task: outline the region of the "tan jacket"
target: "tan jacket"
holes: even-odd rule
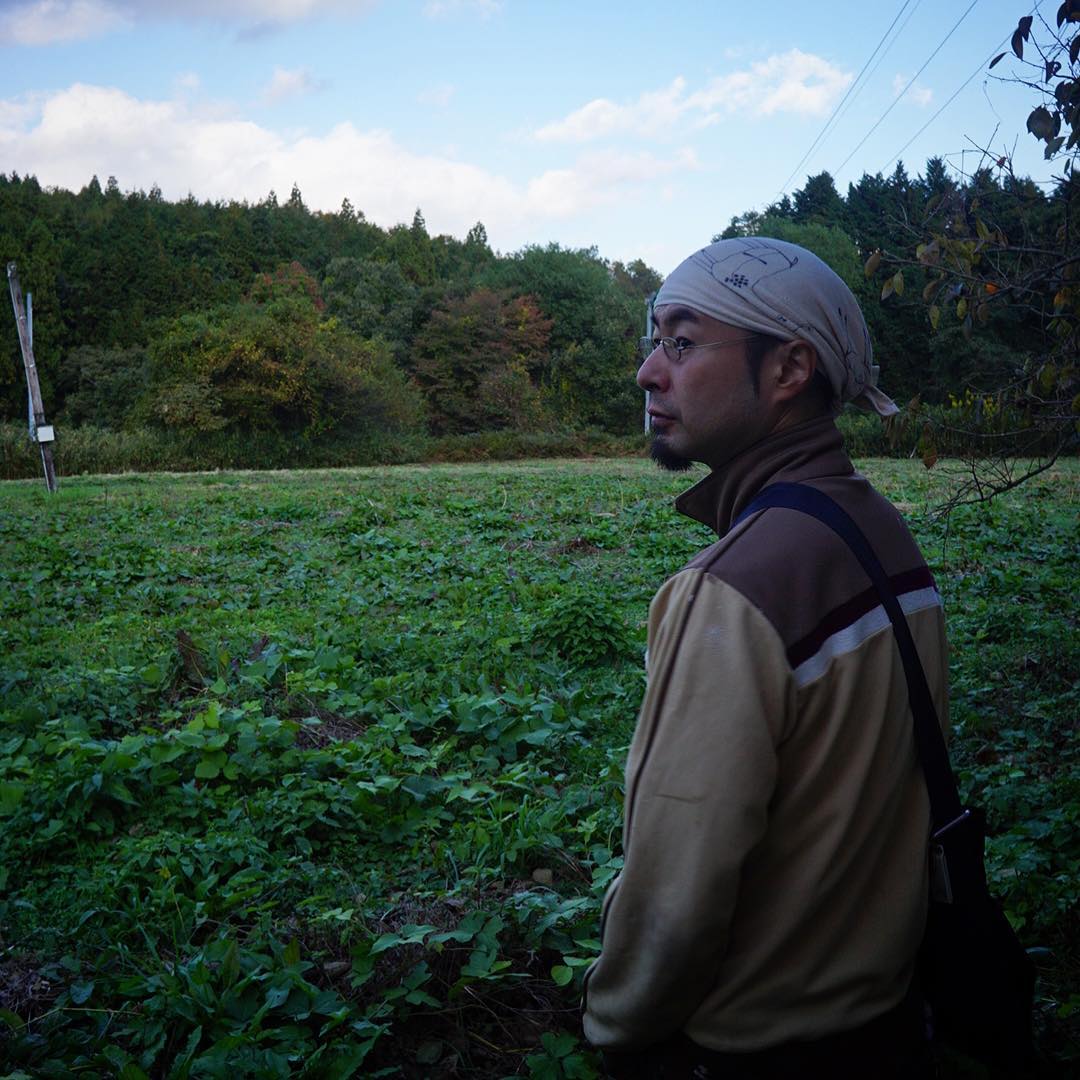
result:
[[[678,499],[678,509],[713,526],[722,538],[662,586],[649,609],[648,685],[626,767],[624,869],[604,899],[601,956],[586,977],[585,1033],[599,1048],[624,1049],[653,1044],[680,1030],[705,1047],[723,1051],[751,1050],[853,1028],[894,1007],[905,994],[926,915],[929,802],[915,750],[905,679],[887,616],[852,553],[826,526],[796,511],[770,508],[728,532],[729,524],[764,485],[779,480],[810,482],[837,500],[860,525],[889,574],[914,636],[943,725],[946,718],[946,648],[940,598],[918,549],[895,509],[854,472],[832,420],[815,420],[764,441]]]

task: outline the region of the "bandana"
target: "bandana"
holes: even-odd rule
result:
[[[681,304],[730,325],[778,337],[783,340],[805,339],[815,346],[819,361],[838,401],[849,402],[884,417],[899,412],[894,402],[876,387],[878,368],[873,362],[869,332],[856,299],[842,279],[817,256],[797,245],[769,238],[751,237],[716,242],[684,260],[666,279],[655,298],[654,305]]]

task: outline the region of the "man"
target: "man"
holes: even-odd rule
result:
[[[703,461],[712,473],[675,502],[681,512],[712,527],[721,538],[660,587],[649,612],[646,692],[626,767],[623,871],[604,898],[601,956],[586,977],[584,1029],[614,1075],[665,1077],[880,1077],[914,1075],[922,1028],[917,1010],[906,1003],[927,906],[928,796],[916,754],[904,673],[887,618],[854,554],[824,523],[791,509],[773,508],[732,523],[763,488],[776,481],[806,482],[831,496],[855,519],[883,564],[912,629],[940,717],[946,717],[946,650],[940,600],[925,562],[897,512],[852,468],[833,418],[845,400],[887,415],[897,408],[878,388],[866,324],[851,291],[818,257],[794,245],[761,237],[717,242],[687,259],[667,279],[655,299],[657,332],[637,377],[650,396],[654,459],[671,470]]]

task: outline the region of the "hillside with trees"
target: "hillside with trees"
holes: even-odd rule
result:
[[[42,188],[34,177],[0,176],[0,254],[17,263],[23,290],[33,294],[36,359],[49,414],[62,428],[89,427],[117,432],[149,429],[213,439],[227,434],[310,444],[402,439],[420,433],[455,434],[511,428],[521,431],[594,427],[611,432],[634,430],[641,400],[632,380],[646,297],[660,281],[644,263],[608,264],[594,251],[535,246],[504,257],[494,254],[479,223],[462,239],[430,235],[419,209],[410,225],[380,230],[345,200],[336,214],[309,211],[297,188],[283,205],[272,194],[260,204],[164,201],[159,191],[123,193],[114,177],[102,188],[96,177],[79,192]],[[10,334],[0,369],[0,408],[6,421],[25,415],[25,390],[15,333]]]
[[[491,433],[595,433],[629,437],[640,429],[641,401],[633,380],[646,300],[662,278],[642,261],[608,263],[597,251],[535,245],[506,255],[493,251],[479,222],[462,238],[430,234],[419,209],[410,224],[381,229],[345,200],[337,213],[311,211],[296,187],[283,204],[272,193],[259,204],[164,200],[159,190],[123,192],[115,178],[92,180],[79,192],[43,188],[33,176],[0,175],[0,255],[17,263],[24,291],[33,293],[36,356],[49,418],[70,438],[141,441],[151,465],[160,446],[172,449],[158,464],[213,464],[207,448],[223,448],[224,462],[251,466],[400,460],[421,455],[425,440]],[[852,286],[869,320],[885,389],[899,401],[940,407],[957,422],[980,427],[996,409],[1002,427],[1034,423],[1022,400],[990,402],[1003,386],[1014,386],[1045,355],[1056,287],[1017,294],[1007,275],[1029,252],[1072,251],[1077,180],[1070,174],[1047,191],[990,159],[970,176],[956,176],[936,157],[913,177],[901,162],[889,176],[865,174],[842,195],[828,172],[813,176],[792,197],[737,216],[713,238],[768,234],[802,244],[822,256]],[[0,366],[0,416],[14,425],[25,415],[26,401],[17,338],[11,329]],[[967,278],[956,279],[956,251],[967,257]]]

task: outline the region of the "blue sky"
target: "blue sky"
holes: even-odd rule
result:
[[[978,75],[902,155],[910,173],[920,173],[929,154],[943,154],[956,169],[973,169],[982,147],[1014,153],[1017,172],[1047,181],[1054,174],[1023,127],[1032,95],[987,75],[984,64],[1032,5],[1001,0],[978,0],[945,44],[941,44],[972,0],[830,0],[800,5],[669,0],[665,5],[597,0],[142,0],[0,0],[0,167],[77,191],[93,176],[115,176],[124,191],[158,185],[167,197],[261,200],[272,188],[284,200],[295,182],[313,209],[336,210],[345,197],[380,226],[409,220],[419,205],[431,231],[462,235],[479,219],[501,252],[548,241],[596,248],[610,260],[642,257],[664,273],[744,210],[758,209],[827,168],[843,191],[864,172],[891,171],[895,156],[971,74]],[[856,88],[814,154],[795,169],[853,83]],[[855,80],[895,19],[892,32],[861,82]],[[891,105],[891,111],[859,149],[855,148]],[[897,94],[930,61],[901,99]],[[1010,74],[1008,58],[993,73]]]

